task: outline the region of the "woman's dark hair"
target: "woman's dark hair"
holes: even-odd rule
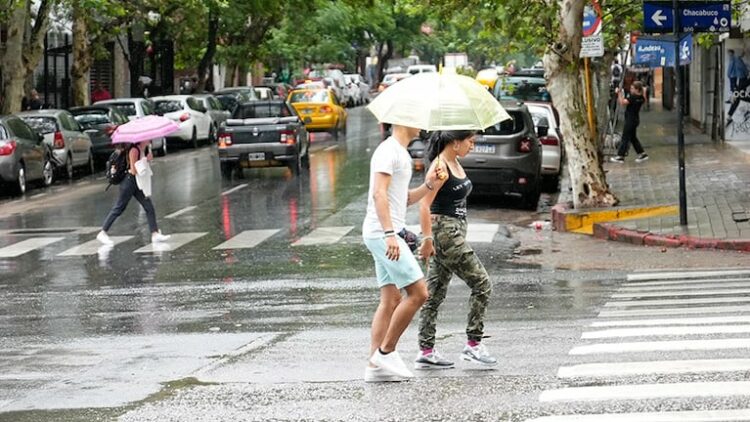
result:
[[[470,130],[450,130],[446,131],[434,131],[429,134],[429,142],[428,157],[429,161],[433,161],[445,148],[447,145],[456,140],[463,140],[474,135],[476,131]]]

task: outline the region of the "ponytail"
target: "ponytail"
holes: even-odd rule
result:
[[[427,157],[429,161],[434,161],[437,156],[453,141],[466,139],[474,135],[475,131],[469,130],[450,130],[446,131],[437,131],[431,132],[429,138],[428,155]]]

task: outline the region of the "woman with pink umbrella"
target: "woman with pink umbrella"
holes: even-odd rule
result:
[[[117,154],[125,154],[126,173],[124,178],[119,182],[120,190],[117,201],[106,218],[101,230],[97,236],[97,240],[108,246],[114,245],[114,241],[109,237],[108,232],[115,220],[122,214],[133,196],[140,203],[146,213],[153,243],[166,242],[170,236],[162,234],[157,225],[154,207],[150,198],[151,192],[150,178],[152,173],[150,166],[153,157],[150,146],[151,139],[168,135],[179,129],[178,125],[170,120],[159,116],[149,116],[145,118],[134,120],[118,127],[112,136],[112,143],[122,145],[118,150]],[[113,159],[113,167],[117,159]]]

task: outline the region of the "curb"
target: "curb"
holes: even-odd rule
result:
[[[596,225],[607,222],[653,217],[673,215],[677,215],[679,210],[677,205],[636,206],[634,207],[616,207],[596,209],[591,209],[573,210],[571,203],[559,203],[551,208],[553,226],[555,230],[562,232],[570,232],[582,234],[594,234]]]
[[[647,232],[638,231],[627,229],[608,223],[600,223],[594,225],[594,237],[599,239],[623,242],[635,245],[664,247],[673,248],[685,247],[689,249],[706,249],[750,252],[750,240],[740,239],[729,240],[725,239],[714,239],[685,235],[660,235]]]

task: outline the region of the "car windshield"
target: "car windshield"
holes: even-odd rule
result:
[[[108,104],[114,107],[115,107],[120,111],[127,116],[133,116],[137,115],[137,112],[135,103],[110,103]]]
[[[550,102],[551,98],[547,90],[545,82],[543,78],[523,78],[511,77],[499,80],[495,88],[495,97],[501,100],[513,99],[525,101],[533,101]]]
[[[112,123],[109,117],[106,113],[96,112],[88,112],[90,113],[78,114],[73,116],[83,129],[90,129],[95,128],[99,125]]]
[[[505,120],[486,129],[482,132],[486,135],[495,136],[502,136],[513,135],[522,132],[524,129],[524,116],[522,112],[516,111],[509,111],[508,113],[512,119]]]
[[[291,103],[325,103],[329,102],[329,92],[322,90],[316,91],[300,91],[292,93],[290,100]]]
[[[156,101],[155,104],[156,113],[160,115],[173,112],[182,111],[183,109],[182,102],[178,100],[162,100],[160,101]]]
[[[38,133],[45,134],[52,133],[57,131],[57,123],[55,119],[51,117],[23,117],[22,119],[33,129]]]
[[[234,110],[234,109],[238,103],[237,97],[233,95],[229,94],[223,94],[216,97],[222,105],[225,110]]]
[[[238,119],[267,118],[278,117],[289,117],[293,115],[288,106],[284,103],[259,103],[255,104],[244,104],[238,107],[233,114],[233,118]]]

